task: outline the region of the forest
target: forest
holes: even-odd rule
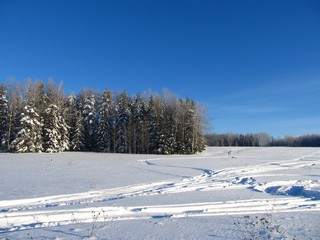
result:
[[[214,133],[205,135],[206,143],[209,146],[238,146],[261,147],[274,147],[278,146],[293,147],[320,147],[320,134],[312,134],[304,135],[296,137],[292,136],[288,136],[277,138],[272,137],[267,133],[246,134],[226,133],[219,134],[217,133]]]
[[[114,94],[109,88],[101,92],[90,89],[83,89],[77,94],[72,93],[66,96],[62,87],[51,80],[47,82],[29,80],[19,83],[12,82],[0,84],[0,151],[9,151],[18,153],[37,152],[88,151],[119,153],[159,154],[192,154],[205,150],[204,127],[206,118],[204,109],[194,101],[188,98],[182,100],[165,89],[161,95],[155,93],[147,92],[130,96],[125,90]]]

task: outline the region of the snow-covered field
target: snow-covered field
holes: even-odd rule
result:
[[[209,148],[203,153],[197,155],[181,156],[136,155],[92,153],[28,154],[0,154],[0,239],[242,239],[248,238],[265,239],[320,239],[320,148],[224,148]]]

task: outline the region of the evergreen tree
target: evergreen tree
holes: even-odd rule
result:
[[[36,105],[34,100],[36,99],[37,95],[37,86],[34,87],[36,88],[29,88],[29,90],[33,90],[36,92],[32,93],[35,95],[31,96],[30,93],[31,91],[28,92],[27,99],[27,107],[29,107],[29,113],[31,124],[33,123],[31,130],[33,136],[34,148],[34,152],[41,152],[43,151],[42,140],[42,125],[41,121],[42,121],[41,117],[38,112],[38,108]]]
[[[47,108],[45,111],[44,118],[44,122],[43,135],[44,135],[43,139],[43,143],[44,151],[49,152],[59,152],[60,150],[60,145],[61,137],[59,129],[59,119],[58,121],[59,116],[58,109],[57,105],[51,103]]]
[[[186,111],[185,113],[186,117],[185,124],[185,139],[184,137],[185,153],[188,154],[192,154],[194,153],[195,143],[195,124],[196,118],[195,107],[195,103],[189,99],[187,98],[185,102]]]
[[[46,110],[47,104],[46,99],[47,101],[46,87],[44,83],[39,81],[38,81],[33,84],[35,86],[33,87],[35,92],[34,95],[34,106],[36,111],[39,115],[41,124],[43,124],[44,120],[44,115]],[[52,82],[48,87],[49,90],[53,84]],[[57,99],[52,99],[53,102],[57,101]],[[53,89],[52,90],[53,92]]]
[[[131,106],[130,125],[130,129],[131,133],[130,134],[131,138],[130,140],[131,152],[134,153],[144,153],[144,148],[146,140],[145,134],[144,133],[144,129],[146,125],[146,121],[145,120],[146,116],[145,103],[140,94],[138,94],[134,99],[132,104]]]
[[[106,89],[103,93],[102,98],[102,102],[101,104],[99,113],[100,117],[97,135],[98,139],[97,145],[97,149],[102,152],[110,152],[111,150],[111,140],[112,142],[111,135],[111,130],[112,132],[111,123],[111,114],[112,108],[111,110],[112,102],[112,94],[110,90]]]
[[[195,114],[193,129],[193,135],[194,133],[193,140],[194,141],[193,148],[193,152],[191,153],[195,153],[204,151],[206,146],[206,140],[205,142],[204,132],[206,121],[205,117],[206,115],[205,109],[201,108],[202,107],[197,106],[195,102],[193,102]]]
[[[8,132],[9,122],[9,115],[8,106],[7,91],[6,86],[3,84],[1,84],[0,87],[0,150],[7,150],[7,148],[9,140]]]
[[[65,120],[63,116],[64,111],[63,107],[64,103],[63,98],[63,94],[60,93],[58,88],[53,84],[51,83],[48,87],[47,93],[44,102],[45,102],[44,107],[45,109],[43,114],[44,118],[43,123],[43,144],[45,152],[58,152],[63,151],[68,149],[69,138],[68,137],[68,127]]]
[[[128,129],[130,114],[130,100],[125,91],[123,91],[120,95],[118,100],[117,102],[117,106],[116,125],[116,146],[115,148],[117,153],[128,153],[129,148],[128,139]]]
[[[117,122],[118,110],[119,112],[117,101],[113,101],[110,107],[111,107],[110,111],[110,115],[108,119],[109,120],[108,123],[110,127],[110,131],[109,131],[111,142],[110,141],[110,146],[111,152],[116,153],[117,141]]]
[[[149,137],[148,130],[148,118],[147,120],[148,114],[147,103],[145,99],[142,99],[141,107],[139,117],[139,125],[138,123],[139,129],[137,135],[137,146],[138,152],[136,153],[147,153],[148,145],[148,135]]]
[[[69,143],[70,145],[69,138],[69,127],[65,120],[65,119],[61,113],[62,112],[58,112],[58,129],[60,134],[59,151],[60,152],[67,150],[69,150]]]
[[[86,150],[91,150],[89,151],[95,150],[96,143],[96,139],[95,137],[97,129],[98,122],[97,120],[97,116],[95,106],[95,97],[92,91],[92,89],[89,93],[89,95],[85,98],[83,111],[84,129],[85,146]]]
[[[57,128],[59,132],[59,138],[60,136],[59,143],[59,152],[67,150],[69,150],[69,142],[70,144],[69,137],[69,132],[70,128],[68,122],[67,123],[68,117],[68,112],[66,108],[67,102],[68,99],[66,98],[62,89],[61,90],[61,85],[59,86],[55,85],[54,82],[49,81],[48,89],[53,88],[56,96],[56,98],[55,102],[58,108],[57,118],[58,122],[58,124]]]
[[[155,104],[153,96],[151,96],[148,103],[147,118],[147,152],[145,153],[149,154],[153,153],[157,153],[158,144],[157,127],[156,122],[157,116]]]
[[[83,95],[80,94],[77,99],[76,109],[75,113],[74,130],[73,132],[72,130],[72,134],[70,137],[70,150],[75,151],[81,151],[85,149],[84,126],[84,122],[82,113],[83,109],[82,105],[83,103]]]
[[[161,101],[160,104],[159,108],[157,112],[156,119],[157,124],[156,125],[156,134],[155,136],[157,140],[158,138],[157,147],[157,153],[162,154],[168,154],[172,151],[171,150],[169,146],[169,137],[168,137],[170,133],[168,131],[167,120],[165,105],[163,101]]]
[[[176,146],[175,153],[182,154],[186,154],[185,136],[186,116],[186,107],[184,101],[180,99],[179,101],[178,110],[178,123],[176,137]]]
[[[166,104],[164,104],[163,108],[164,108],[162,125],[161,129],[163,129],[162,132],[162,136],[163,140],[160,140],[162,146],[162,150],[161,154],[173,154],[175,150],[176,145],[175,136],[175,122],[174,115],[175,113],[174,106]]]
[[[17,138],[12,142],[12,149],[17,152],[19,153],[26,152],[42,152],[42,145],[41,126],[40,119],[39,115],[35,112],[32,104],[27,104],[24,108],[23,114],[22,112],[21,115],[21,129],[18,134]]]
[[[9,110],[8,117],[8,136],[7,149],[9,149],[11,144],[16,138],[20,129],[20,124],[21,114],[23,110],[23,99],[20,85],[12,82],[8,85],[8,112]]]
[[[77,118],[76,109],[76,98],[74,93],[71,93],[68,97],[66,102],[65,111],[65,122],[68,127],[68,138],[70,142],[71,143],[75,135],[76,129],[76,116]]]

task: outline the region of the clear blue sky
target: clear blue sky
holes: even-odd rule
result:
[[[101,90],[107,87],[116,92],[125,89],[132,94],[149,89],[159,92],[166,87],[181,97],[189,97],[205,105],[209,114],[211,130],[217,132],[258,132],[265,131],[275,136],[282,136],[288,134],[296,135],[320,132],[320,1],[296,0],[234,0],[207,1],[203,0],[147,0],[143,1],[119,0],[37,0],[0,0],[0,82],[12,77],[18,81],[29,78],[46,80],[51,77],[57,82],[62,81],[65,90],[78,92],[83,86]]]

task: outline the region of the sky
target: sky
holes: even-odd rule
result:
[[[189,97],[207,108],[209,123],[209,131],[223,133],[227,132],[246,133],[268,132],[275,137],[289,135],[295,136],[320,132],[320,1],[298,0],[137,0],[27,0],[0,0],[0,81],[5,82],[11,79],[21,81],[27,78],[38,79],[46,81],[51,77],[56,83],[62,82],[66,92],[78,92],[83,88],[91,88],[102,91],[105,87],[117,92],[125,89],[132,95],[149,89],[160,93],[165,87],[182,98]]]

